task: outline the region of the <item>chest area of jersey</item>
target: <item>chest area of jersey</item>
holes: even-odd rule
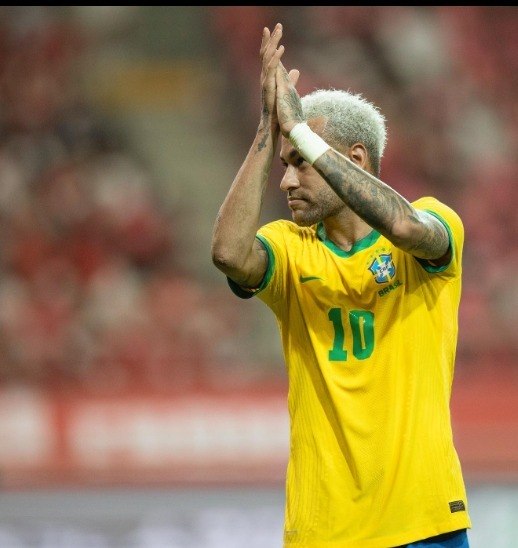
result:
[[[380,244],[349,257],[340,257],[325,249],[309,254],[301,254],[294,262],[292,269],[292,281],[300,302],[309,306],[329,307],[340,303],[364,309],[371,309],[381,300],[394,297],[401,292],[405,281],[405,265],[401,255],[392,246]]]

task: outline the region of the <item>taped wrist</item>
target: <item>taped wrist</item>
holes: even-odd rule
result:
[[[289,140],[302,157],[312,165],[321,155],[331,148],[321,137],[311,130],[309,126],[305,122],[296,124],[289,133]]]

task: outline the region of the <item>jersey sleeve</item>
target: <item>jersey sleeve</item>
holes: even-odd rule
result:
[[[435,266],[429,261],[425,259],[416,258],[417,262],[429,273],[436,273],[445,277],[454,277],[460,274],[462,266],[462,256],[464,240],[464,229],[463,224],[458,214],[452,209],[435,198],[431,197],[424,197],[412,203],[413,207],[419,210],[426,211],[438,219],[445,227],[448,233],[451,252],[451,257],[449,263],[439,266]]]
[[[257,233],[256,237],[267,252],[268,260],[268,265],[264,276],[260,284],[257,288],[250,290],[241,287],[227,277],[229,286],[236,295],[242,298],[250,298],[256,295],[269,306],[272,308],[282,299],[286,292],[288,265],[288,254],[287,250],[286,239],[290,231],[289,224],[285,221],[280,220],[269,223],[260,228]]]

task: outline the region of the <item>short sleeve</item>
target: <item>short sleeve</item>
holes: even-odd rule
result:
[[[249,290],[242,288],[228,278],[229,286],[236,295],[242,298],[249,298],[253,296],[257,296],[272,308],[277,302],[284,297],[286,290],[286,285],[288,266],[288,257],[286,241],[286,237],[291,232],[288,221],[279,220],[269,223],[260,228],[257,233],[256,237],[267,252],[268,260],[268,266],[262,281],[258,287],[253,290]]]
[[[464,243],[464,229],[463,224],[459,216],[453,209],[432,197],[426,197],[413,202],[414,208],[419,210],[426,211],[438,219],[445,227],[449,235],[450,247],[452,253],[449,263],[439,266],[435,266],[425,259],[416,258],[417,262],[429,273],[436,273],[446,277],[454,277],[461,274],[463,245]]]

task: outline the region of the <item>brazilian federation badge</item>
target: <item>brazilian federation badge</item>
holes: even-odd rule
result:
[[[394,278],[396,272],[396,268],[393,262],[391,253],[382,253],[375,257],[368,269],[373,273],[376,282],[380,284],[388,282]]]

